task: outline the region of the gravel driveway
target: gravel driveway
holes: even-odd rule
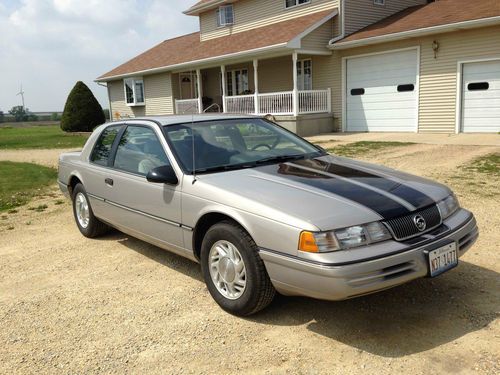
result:
[[[500,253],[499,178],[467,174],[457,167],[499,148],[485,146],[413,145],[365,155],[365,159],[430,177],[449,184],[456,191],[463,206],[475,212],[481,231],[480,241],[464,256],[459,267],[435,279],[424,279],[374,295],[341,302],[327,302],[301,298],[279,297],[266,311],[247,319],[236,318],[223,312],[212,300],[202,280],[198,266],[189,261],[117,232],[96,240],[85,239],[79,233],[73,221],[69,203],[56,204],[61,197],[56,191],[22,208],[17,213],[2,215],[0,228],[0,374],[84,374],[91,373],[118,374],[215,373],[302,374],[399,373],[424,374],[443,373],[464,374],[475,373],[496,374],[500,373]],[[50,165],[49,151],[25,151],[25,160],[39,160]],[[47,203],[48,210],[39,213],[28,208]]]

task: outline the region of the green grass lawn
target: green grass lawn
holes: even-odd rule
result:
[[[28,163],[19,163],[7,161],[0,161],[0,211],[12,210],[14,208],[25,204],[33,197],[43,192],[44,189],[56,182],[57,172],[55,169]]]
[[[478,158],[474,160],[461,168],[468,171],[483,173],[492,175],[500,177],[500,153],[493,153],[488,155]]]
[[[45,126],[34,126],[22,127],[0,126],[0,149],[45,149],[82,147],[86,142],[88,135],[65,133],[56,125],[47,125]]]
[[[386,142],[382,141],[378,142],[374,141],[358,141],[360,142],[351,143],[343,145],[339,145],[328,149],[328,152],[341,156],[349,157],[353,157],[365,154],[374,151],[378,151],[389,148],[401,147],[413,145],[415,143],[405,142]]]

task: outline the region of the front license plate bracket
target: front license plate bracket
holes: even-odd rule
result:
[[[435,277],[440,275],[445,272],[450,270],[458,265],[458,251],[456,242],[451,242],[440,246],[434,249],[425,251],[427,261],[428,269],[428,277]]]

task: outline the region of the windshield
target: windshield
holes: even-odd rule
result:
[[[218,171],[253,167],[265,163],[282,162],[288,160],[318,156],[325,153],[301,138],[272,123],[265,120],[256,118],[257,119],[239,119],[208,121],[165,126],[165,132],[172,149],[178,160],[186,173],[192,174],[194,169],[198,173]]]

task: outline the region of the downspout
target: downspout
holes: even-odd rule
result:
[[[109,111],[110,121],[113,121],[113,114],[111,106],[111,102],[110,98],[109,89],[107,83],[97,82],[95,82],[99,85],[106,88],[107,92],[108,101]]]
[[[328,46],[330,48],[332,48],[333,44],[338,41],[344,38],[345,36],[345,6],[344,2],[347,0],[339,0],[340,9],[341,27],[341,32],[340,34],[329,41]]]

